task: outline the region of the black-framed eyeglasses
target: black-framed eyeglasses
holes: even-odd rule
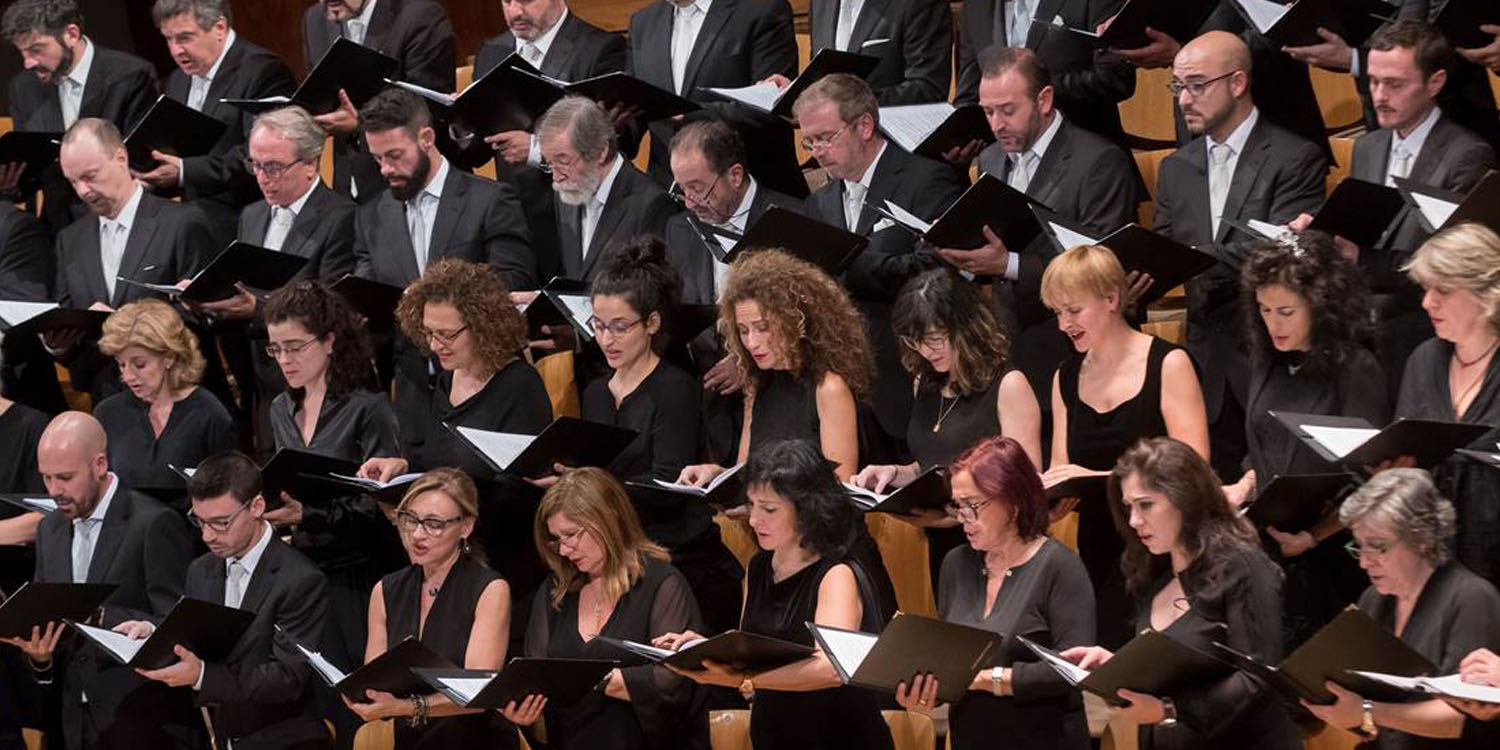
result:
[[[961,522],[971,523],[976,521],[981,510],[988,505],[991,501],[987,499],[978,502],[960,501],[948,503],[943,507],[948,516],[955,518]]]
[[[1393,545],[1387,542],[1370,542],[1362,544],[1356,540],[1351,540],[1343,546],[1345,551],[1357,561],[1367,555],[1373,558],[1381,558],[1390,552]]]
[[[297,160],[290,163],[270,162],[260,162],[247,157],[243,161],[246,170],[253,174],[260,173],[273,180],[278,179],[290,169],[296,165],[306,163],[311,160]]]
[[[924,346],[932,350],[944,348],[951,342],[947,332],[933,331],[924,334],[920,337],[900,336],[899,339],[903,345],[915,351],[919,351]]]
[[[449,518],[427,517],[420,517],[408,511],[402,510],[397,512],[396,517],[397,526],[404,533],[410,534],[420,527],[430,536],[440,536],[450,527],[465,520],[468,516],[462,515]]]
[[[548,542],[548,546],[555,552],[559,551],[564,545],[571,550],[576,550],[581,536],[586,530],[581,527],[571,532],[565,534],[561,536],[551,536]]]
[[[1186,82],[1173,80],[1167,84],[1167,88],[1174,97],[1179,97],[1183,91],[1187,91],[1196,99],[1202,97],[1210,86],[1217,82],[1227,79],[1239,71],[1233,69],[1227,73],[1207,80]]]
[[[266,355],[273,360],[277,360],[284,354],[290,357],[296,356],[316,341],[316,339],[300,341],[295,340],[277,344],[273,343],[266,346],[264,350]]]
[[[423,328],[420,333],[424,340],[431,342],[435,341],[440,344],[446,346],[452,345],[468,328],[468,325],[464,325],[451,331],[440,331]]]
[[[639,318],[628,322],[618,320],[606,322],[595,316],[591,316],[587,322],[589,327],[597,337],[607,331],[616,337],[625,335],[636,326],[643,323],[643,319]]]
[[[803,149],[809,152],[821,151],[831,147],[836,140],[849,128],[852,123],[846,122],[843,126],[830,134],[822,135],[815,138],[811,137],[803,137],[800,142]]]
[[[681,183],[674,182],[670,189],[676,198],[689,200],[697,204],[705,204],[710,200],[717,185],[724,178],[721,173],[711,182],[707,189],[701,191],[691,190]]]
[[[237,517],[247,509],[249,505],[243,505],[237,510],[227,516],[221,518],[203,519],[191,511],[187,514],[189,522],[196,528],[206,528],[218,535],[227,532]]]

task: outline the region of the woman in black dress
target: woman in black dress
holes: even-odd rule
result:
[[[0,456],[0,493],[44,496],[48,493],[37,468],[36,448],[49,420],[45,414],[30,407],[0,396],[0,435],[5,436],[6,450]],[[37,528],[44,516],[39,513],[21,512],[7,505],[0,509],[7,516],[0,519],[0,587],[9,593],[31,578],[34,560],[32,550]]]
[[[1374,321],[1369,294],[1356,267],[1346,261],[1326,235],[1307,231],[1292,242],[1262,245],[1249,256],[1242,270],[1243,297],[1250,328],[1252,366],[1246,412],[1247,472],[1224,490],[1232,507],[1240,508],[1276,476],[1338,472],[1338,468],[1319,457],[1268,411],[1278,411],[1362,418],[1375,425],[1385,425],[1391,416],[1387,387],[1374,347]],[[1365,578],[1342,548],[1348,537],[1337,519],[1336,497],[1307,499],[1325,504],[1326,511],[1320,521],[1306,530],[1263,529],[1287,574],[1285,618],[1288,650],[1301,643],[1358,596]]]
[[[409,487],[394,515],[411,565],[384,577],[372,590],[369,611],[369,638],[364,656],[366,664],[407,638],[416,638],[432,651],[464,669],[498,670],[505,664],[511,605],[508,584],[471,551],[469,542],[479,509],[475,483],[457,469],[441,468],[426,473]],[[396,718],[396,747],[400,750],[482,750],[517,747],[516,729],[494,712],[462,709],[439,692],[402,699],[378,690],[367,690],[367,702],[344,702],[365,721]]]
[[[1437,676],[1458,673],[1465,658],[1478,648],[1500,646],[1500,595],[1492,585],[1452,558],[1451,545],[1455,530],[1456,510],[1440,493],[1425,470],[1405,468],[1388,470],[1376,475],[1341,505],[1338,517],[1354,533],[1351,548],[1372,584],[1359,598],[1360,609],[1438,667]],[[1462,713],[1439,698],[1399,703],[1365,701],[1361,696],[1328,683],[1338,701],[1328,706],[1303,705],[1333,727],[1361,733],[1372,726],[1379,732],[1367,747],[1389,750],[1494,748],[1490,729],[1467,724]]]
[[[1077,476],[1107,474],[1121,455],[1139,439],[1165,435],[1187,443],[1207,459],[1209,452],[1207,423],[1202,393],[1190,358],[1181,348],[1130,328],[1121,301],[1127,285],[1124,271],[1113,252],[1102,246],[1078,246],[1059,255],[1049,263],[1041,281],[1042,299],[1058,316],[1058,327],[1069,337],[1077,353],[1059,366],[1052,383],[1051,465],[1042,480],[1047,487]],[[1117,564],[1123,547],[1105,509],[1094,503],[1078,507],[1077,546],[1094,585],[1099,613],[1098,642],[1114,649],[1130,638],[1131,605]],[[1061,517],[1078,502],[1066,499],[1053,512]]]
[[[1419,248],[1405,268],[1409,276],[1424,288],[1423,306],[1432,321],[1437,336],[1416,347],[1406,362],[1394,416],[1496,426],[1468,447],[1491,452],[1500,438],[1500,357],[1495,356],[1500,336],[1500,234],[1481,225],[1467,222],[1440,232]],[[1433,476],[1443,494],[1452,500],[1458,514],[1455,554],[1464,565],[1493,584],[1500,584],[1500,502],[1500,470],[1456,454],[1434,468]]]
[[[93,413],[107,432],[110,464],[124,487],[148,491],[185,512],[188,503],[182,479],[168,467],[191,468],[210,455],[238,447],[233,419],[218,398],[197,384],[206,366],[196,337],[173,308],[161,301],[148,299],[124,305],[106,319],[98,346],[103,355],[114,358],[126,390],[108,397],[95,406]]]
[[[1194,448],[1170,438],[1154,438],[1137,443],[1120,458],[1109,477],[1109,507],[1119,534],[1127,541],[1121,563],[1129,590],[1138,603],[1136,630],[1153,629],[1202,652],[1213,653],[1216,640],[1266,663],[1278,663],[1282,657],[1280,571],[1262,550],[1253,529],[1229,507],[1215,472]],[[1302,741],[1284,706],[1255,680],[1238,671],[1227,676],[1183,687],[1170,695],[1154,696],[1121,689],[1118,696],[1129,703],[1120,712],[1123,719],[1140,725],[1141,748],[1190,748],[1222,750],[1301,750]],[[1089,669],[1108,660],[1113,653],[1098,646],[1067,649],[1061,655]]]
[[[960,521],[970,544],[950,552],[943,564],[938,599],[942,619],[1004,635],[1001,652],[974,676],[964,697],[949,710],[950,739],[956,750],[991,746],[1002,735],[1007,746],[1024,750],[1085,750],[1091,745],[1081,694],[1013,637],[1022,636],[1057,651],[1094,643],[1095,620],[1093,592],[1080,558],[1063,544],[1047,536],[1048,506],[1036,468],[1019,443],[1008,437],[993,437],[974,446],[950,466],[952,498],[947,511]],[[934,709],[938,682],[929,674],[898,688],[897,701],[908,710],[927,713]]]
[[[591,467],[565,471],[543,498],[534,523],[535,546],[553,575],[535,598],[527,631],[526,654],[535,657],[597,659],[619,658],[620,651],[598,637],[647,643],[663,635],[700,627],[701,617],[686,578],[670,563],[665,550],[647,538],[622,486],[606,471]],[[544,717],[548,745],[560,750],[602,748],[625,750],[708,749],[707,712],[698,686],[663,667],[649,664],[613,669],[600,689],[567,706],[549,706],[537,695],[507,706],[504,715],[527,727]]]
[[[809,440],[785,440],[758,447],[742,471],[750,506],[750,522],[762,551],[752,557],[747,573],[741,630],[808,645],[814,642],[806,622],[852,630],[879,632],[885,624],[867,565],[849,552],[863,521],[817,446]],[[744,694],[753,694],[749,731],[756,750],[840,748],[884,750],[893,746],[875,694],[860,687],[844,686],[830,662],[820,651],[807,659],[750,678],[708,661],[706,670],[680,673],[703,684],[737,688]],[[701,636],[690,631],[657,638],[654,645],[674,650]]]
[[[611,373],[588,384],[582,395],[582,417],[587,421],[626,427],[640,434],[607,469],[618,479],[645,483],[676,480],[684,467],[697,461],[700,453],[701,387],[697,378],[658,355],[666,317],[676,308],[682,280],[668,262],[661,241],[651,238],[630,243],[613,252],[589,286],[594,317],[589,322]],[[710,630],[732,629],[739,616],[742,566],[722,544],[711,506],[691,499],[672,505],[654,503],[648,508],[638,508],[647,537],[668,549],[674,566],[687,578]]]
[[[371,346],[354,313],[345,300],[316,281],[293,281],[268,296],[264,306],[268,335],[267,355],[277,362],[289,387],[271,403],[270,417],[275,447],[303,450],[353,461],[398,454],[396,418],[388,401],[376,391]],[[395,529],[370,497],[355,495],[326,497],[307,504],[283,493],[281,506],[265,513],[266,520],[279,527],[293,527],[293,544],[329,576],[330,648],[340,666],[359,664],[365,650],[369,590],[383,575],[401,565],[402,555]]]

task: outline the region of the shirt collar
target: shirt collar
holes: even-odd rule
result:
[[[536,47],[543,56],[545,56],[562,25],[568,16],[568,10],[565,6],[563,12],[552,26],[535,40],[531,44]]]
[[[238,561],[244,568],[247,578],[253,574],[274,533],[269,524],[265,521],[261,521],[260,539],[240,558],[229,557],[225,559],[226,567],[230,563]]]
[[[1055,109],[1052,121],[1043,131],[1029,149],[1025,152],[1009,155],[1012,161],[1019,163],[1020,157],[1027,153],[1035,154],[1038,164],[1045,155],[1048,148],[1058,132],[1062,123],[1063,116],[1061,111]]]
[[[215,78],[224,60],[237,38],[234,29],[229,29],[224,46],[218,58],[206,74],[201,77],[210,82]]]
[[[363,23],[366,33],[368,35],[370,20],[378,0],[369,0],[356,18],[349,20],[357,20]]]
[[[623,166],[623,159],[620,155],[616,154],[610,167],[601,181],[598,188],[595,192],[595,200],[600,204],[606,203],[610,194],[613,183],[621,170]]]
[[[85,48],[83,53],[77,60],[72,71],[68,73],[65,77],[73,81],[82,89],[86,84],[94,57],[95,46],[89,38],[83,37]]]
[[[1232,155],[1237,156],[1242,153],[1249,136],[1258,121],[1258,108],[1252,107],[1248,116],[1230,134],[1223,143],[1230,146]],[[1210,136],[1206,136],[1205,140],[1209,149],[1218,143]]]
[[[889,143],[883,140],[879,148],[861,177],[857,182],[867,190],[870,186],[874,173],[881,158]]]
[[[449,164],[445,157],[439,156],[437,169],[433,173],[432,178],[422,192],[430,195],[437,200],[441,199],[443,190],[449,171]]]
[[[119,479],[113,472],[109,472],[107,476],[110,482],[107,488],[87,520],[102,522],[106,517],[113,498],[119,486]],[[80,520],[74,520],[74,526],[78,524]]]
[[[1419,154],[1441,115],[1441,111],[1439,107],[1434,106],[1425,119],[1404,139],[1393,129],[1392,151],[1399,145],[1404,147],[1410,155],[1414,158]]]
[[[749,213],[758,189],[756,181],[747,175],[748,184],[744,195],[734,214],[729,219],[729,225],[742,234],[745,231]]]
[[[706,16],[712,4],[712,0],[696,0],[691,5],[684,7],[679,7],[674,5],[674,12],[679,13],[683,12],[688,8],[696,8]]]
[[[100,216],[101,224],[117,224],[121,226],[127,231],[132,227],[145,189],[140,183],[136,183],[134,190],[131,196],[114,219],[108,219]]]
[[[284,207],[290,210],[294,216],[298,215],[302,212],[303,208],[316,188],[320,179],[315,177],[310,183],[303,194],[288,206]]]

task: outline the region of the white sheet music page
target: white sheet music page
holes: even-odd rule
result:
[[[879,123],[881,128],[890,138],[907,151],[913,151],[954,113],[955,107],[946,101],[937,103],[883,107],[879,108]]]

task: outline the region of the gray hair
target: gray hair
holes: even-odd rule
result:
[[[266,112],[256,117],[252,124],[251,133],[263,129],[274,133],[292,142],[298,160],[313,160],[321,157],[325,143],[325,133],[308,112],[299,106],[288,106]]]
[[[872,90],[864,80],[851,74],[836,73],[821,78],[804,90],[793,104],[794,115],[827,102],[833,103],[837,110],[839,119],[846,124],[852,123],[862,115],[868,114],[877,126],[879,122],[878,101]]]
[[[616,133],[608,116],[601,106],[589,98],[578,96],[567,96],[554,103],[537,122],[535,131],[539,140],[544,140],[558,134],[565,134],[572,146],[584,160],[592,162],[614,155],[616,148]]]
[[[200,30],[209,30],[221,17],[227,25],[232,25],[232,13],[229,0],[156,0],[152,8],[153,23],[159,28],[166,20],[190,13]]]
[[[1404,542],[1412,546],[1435,567],[1445,564],[1452,556],[1450,545],[1456,526],[1456,512],[1451,502],[1440,494],[1427,471],[1413,468],[1397,468],[1378,473],[1344,501],[1339,510],[1339,519],[1346,528],[1360,522],[1373,522],[1387,526]]]

